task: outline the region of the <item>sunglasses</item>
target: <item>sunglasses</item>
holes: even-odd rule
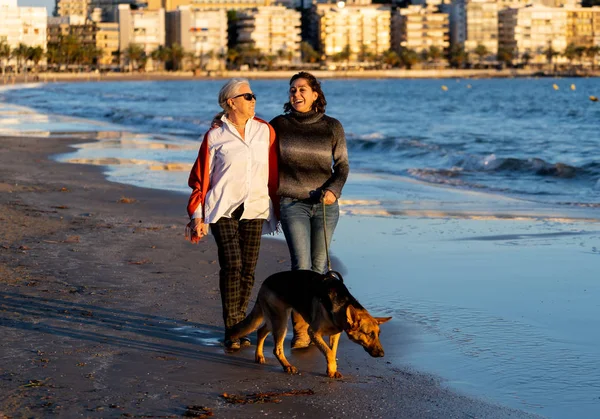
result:
[[[239,97],[243,97],[246,101],[256,100],[256,96],[252,93],[245,93],[233,97],[230,99],[234,99]]]

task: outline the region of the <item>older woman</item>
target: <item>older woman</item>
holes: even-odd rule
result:
[[[188,184],[193,189],[187,208],[191,220],[186,229],[186,235],[194,244],[208,233],[209,224],[217,245],[220,270],[220,289],[225,330],[225,348],[231,351],[250,344],[249,339],[231,340],[228,333],[229,329],[244,318],[254,281],[254,275],[259,253],[261,233],[273,231],[277,221],[275,215],[277,179],[277,153],[274,131],[268,123],[255,117],[256,98],[247,79],[232,79],[221,88],[218,99],[223,110],[220,126],[214,125],[205,135],[197,158],[190,174]]]
[[[326,99],[319,82],[311,73],[301,72],[291,77],[289,92],[289,101],[284,104],[284,114],[276,117],[270,123],[275,130],[279,144],[279,184],[278,193],[280,197],[281,225],[290,251],[292,270],[307,269],[322,273],[326,270],[326,240],[328,246],[339,218],[338,201],[349,172],[348,158],[345,135],[342,125],[338,120],[325,115]],[[292,341],[292,348],[305,348],[311,343],[307,332],[308,326],[297,313],[293,313],[294,337]],[[326,205],[326,219],[324,218],[322,202]],[[327,238],[323,233],[326,226]]]

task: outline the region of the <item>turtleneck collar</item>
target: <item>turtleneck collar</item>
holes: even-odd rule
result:
[[[293,119],[299,123],[304,124],[310,124],[319,121],[323,117],[324,113],[319,113],[313,110],[306,112],[299,112],[293,109],[290,110],[289,116]]]

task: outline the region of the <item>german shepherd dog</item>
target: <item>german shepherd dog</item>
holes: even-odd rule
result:
[[[322,274],[307,270],[297,270],[276,273],[267,278],[260,288],[256,302],[250,314],[230,330],[230,339],[236,339],[258,329],[255,362],[262,364],[266,363],[263,353],[264,342],[270,331],[273,333],[275,347],[273,352],[286,373],[295,374],[299,371],[288,362],[284,354],[284,340],[286,335],[288,320],[292,309],[299,313],[309,325],[308,333],[311,339],[325,356],[327,361],[327,376],[331,378],[343,378],[337,370],[336,355],[339,339],[342,331],[346,332],[350,340],[360,345],[373,357],[384,357],[384,351],[379,340],[379,324],[389,321],[392,317],[376,318],[371,316],[348,291],[340,274],[334,271]],[[329,346],[322,338],[329,335]]]

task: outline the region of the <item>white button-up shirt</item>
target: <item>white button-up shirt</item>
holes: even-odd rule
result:
[[[204,223],[215,223],[222,217],[230,218],[232,213],[243,203],[244,209],[241,219],[262,219],[269,220],[273,218],[271,209],[272,205],[268,193],[269,157],[269,126],[253,119],[248,120],[245,127],[245,141],[240,135],[229,120],[222,116],[223,125],[219,128],[212,129],[208,134],[208,138],[210,187],[205,198],[204,208],[198,207],[192,218],[204,218]]]

